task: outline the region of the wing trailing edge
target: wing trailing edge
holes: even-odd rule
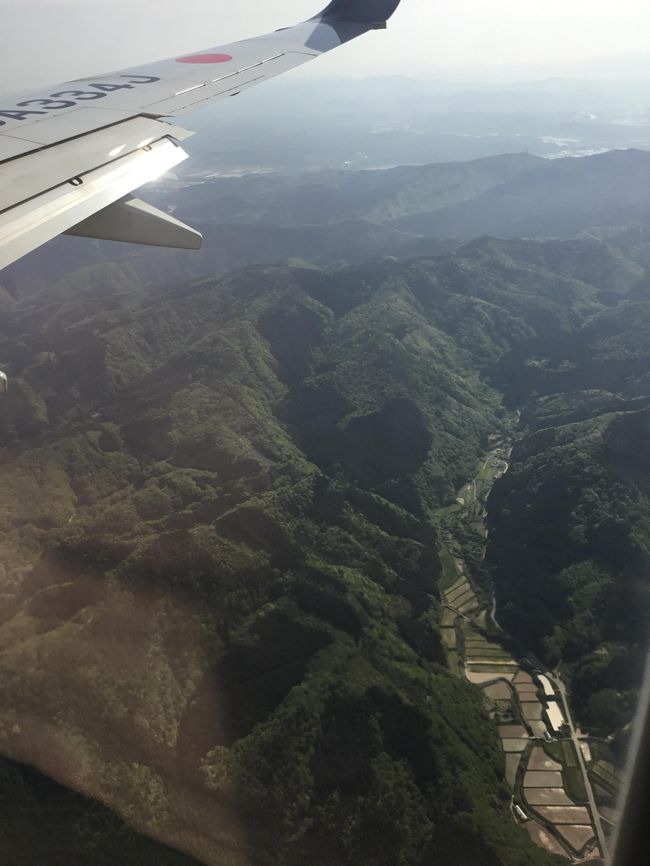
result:
[[[87,150],[94,156],[86,162],[77,159],[66,167],[65,144],[41,152],[40,167],[30,168],[25,176],[20,169],[20,161],[0,166],[0,187],[9,200],[23,188],[32,193],[27,200],[15,202],[6,210],[0,210],[0,269],[121,200],[135,189],[158,178],[189,157],[178,142],[190,134],[180,128],[155,120],[135,119],[88,135]],[[71,178],[71,165],[75,165],[77,170]]]

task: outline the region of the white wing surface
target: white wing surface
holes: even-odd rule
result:
[[[166,214],[130,197],[131,192],[188,158],[179,143],[193,133],[164,121],[219,99],[230,97],[317,57],[373,29],[383,28],[401,0],[333,0],[323,12],[306,22],[263,36],[128,70],[93,77],[0,101],[0,269],[61,233],[166,246],[199,248],[201,235]]]

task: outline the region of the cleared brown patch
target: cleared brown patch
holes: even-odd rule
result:
[[[490,671],[473,671],[466,668],[466,677],[471,684],[482,685],[501,679],[509,679],[508,675],[500,672]]]
[[[507,784],[514,790],[516,781],[517,773],[521,760],[521,754],[517,753],[510,753],[506,755],[506,771],[505,776]]]
[[[522,703],[521,708],[522,714],[525,720],[530,721],[541,721],[542,717],[542,705],[538,702]]]
[[[478,609],[479,603],[475,600],[469,601],[458,607],[459,612],[466,615]]]
[[[536,747],[531,752],[528,763],[528,769],[532,771],[556,771],[561,772],[562,768],[561,764],[556,762],[547,755],[542,748]]]
[[[563,788],[542,788],[538,789],[532,788],[525,792],[527,802],[532,806],[570,806],[575,805],[568,796]]]
[[[534,821],[529,821],[524,825],[533,840],[537,845],[546,849],[550,853],[558,855],[570,860],[569,856],[556,839],[543,827]]]
[[[449,603],[457,607],[475,599],[474,593],[470,587],[462,588],[458,591],[448,596]]]
[[[511,691],[507,683],[503,681],[484,687],[484,692],[489,699],[493,701],[508,701],[511,697]]]
[[[446,600],[451,604],[454,605],[467,594],[472,592],[471,588],[467,582],[464,582],[449,590],[445,595]]]
[[[519,752],[523,752],[528,744],[528,740],[524,739],[502,739],[502,747],[506,753]]]
[[[558,826],[558,832],[568,843],[574,851],[578,854],[584,849],[586,845],[594,840],[594,831],[591,825],[584,826],[582,825],[568,825],[566,826]]]
[[[515,679],[515,685],[520,683],[524,684],[533,684],[533,680],[531,676],[526,672],[520,670]]]
[[[544,806],[540,806],[535,808],[537,813],[551,823],[556,824],[563,824],[584,825],[590,823],[590,815],[587,808],[575,806],[566,807]]]
[[[525,776],[524,785],[525,789],[534,788],[561,788],[563,784],[562,776],[561,772],[528,771]]]
[[[536,696],[537,692],[537,688],[533,685],[530,685],[526,683],[515,683],[515,687],[518,693],[522,695],[525,694],[530,694]]]
[[[502,725],[499,730],[500,736],[505,739],[528,738],[528,732],[522,725]]]
[[[503,674],[507,675],[511,673],[514,675],[516,668],[516,664],[505,659],[484,657],[480,655],[472,655],[471,659],[467,659],[472,668],[481,672],[493,672],[498,679]]]
[[[545,723],[541,720],[529,720],[529,723],[535,737],[541,739],[545,734],[547,730]]]

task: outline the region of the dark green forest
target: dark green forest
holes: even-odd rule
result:
[[[645,153],[630,151],[552,162],[525,155],[376,172],[331,172],[216,180],[175,190],[176,215],[199,225],[207,239],[198,256],[60,239],[0,276],[0,364],[11,376],[11,394],[0,406],[0,753],[0,848],[15,866],[103,862],[272,866],[394,865],[539,866],[553,862],[512,820],[497,730],[479,691],[451,673],[441,644],[438,515],[476,473],[491,438],[512,433],[512,415],[520,413],[509,471],[495,486],[487,504],[488,542],[468,536],[467,561],[482,592],[496,590],[499,620],[520,648],[561,669],[582,728],[622,745],[632,716],[650,622],[650,297]],[[534,235],[545,240],[470,239],[485,232],[495,236]]]
[[[515,635],[527,640],[548,664],[562,666],[570,677],[577,714],[587,730],[602,736],[618,732],[629,723],[635,708],[635,693],[644,668],[650,618],[650,587],[647,576],[650,564],[650,400],[646,398],[650,343],[650,322],[647,305],[640,298],[645,289],[638,286],[633,299],[597,315],[578,330],[557,340],[550,357],[534,359],[535,370],[522,421],[523,436],[516,446],[512,470],[494,489],[489,509],[491,530],[488,558],[497,587],[504,622]]]
[[[630,721],[650,612],[649,398],[650,282],[642,265],[597,240],[511,241],[482,238],[446,255],[358,263],[322,270],[313,263],[251,267],[192,283],[140,279],[129,257],[113,265],[92,261],[52,286],[12,275],[1,292],[0,365],[13,377],[11,395],[0,407],[0,530],[4,544],[0,572],[0,747],[9,760],[31,764],[70,789],[102,802],[133,827],[205,863],[421,866],[533,866],[555,862],[513,824],[497,732],[478,691],[449,673],[439,635],[439,558],[434,516],[473,474],[490,437],[504,431],[514,409],[523,412],[511,468],[489,502],[488,572],[496,587],[501,620],[524,645],[567,672],[581,723],[596,734],[618,733]],[[188,862],[137,835],[92,801],[50,789],[44,778],[6,761],[0,843],[8,846],[25,824],[25,811],[46,817],[55,799],[72,831],[54,836],[63,863],[84,833],[103,852],[124,837],[122,862]],[[20,863],[41,862],[37,838]]]

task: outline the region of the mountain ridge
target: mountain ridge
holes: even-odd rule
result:
[[[378,863],[428,864],[435,849],[460,865],[537,866],[553,861],[511,823],[496,730],[475,690],[448,672],[439,633],[437,514],[473,474],[490,436],[506,429],[506,402],[524,407],[524,434],[510,471],[491,499],[492,539],[509,538],[487,557],[503,609],[519,584],[502,575],[526,573],[528,556],[514,512],[533,522],[546,512],[543,495],[529,512],[512,506],[540,482],[534,444],[544,460],[572,444],[549,423],[582,405],[583,383],[600,389],[585,427],[586,447],[575,482],[577,503],[600,478],[581,556],[619,502],[636,501],[624,527],[609,535],[621,555],[629,537],[644,537],[644,493],[630,480],[624,452],[645,433],[635,401],[646,395],[648,295],[643,269],[617,251],[590,240],[544,243],[481,238],[450,256],[354,265],[333,271],[262,265],[187,285],[118,288],[109,270],[102,307],[85,271],[43,310],[27,294],[3,317],[4,349],[14,381],[10,399],[0,406],[1,459],[6,479],[0,494],[0,526],[5,544],[0,655],[3,751],[106,803],[135,827],[206,862],[351,863],[368,856]],[[637,639],[594,669],[589,653],[605,624],[595,618],[570,659],[580,718],[600,726],[617,667],[636,653]],[[554,610],[555,643],[545,643],[547,618],[537,622],[538,647],[551,661],[564,652],[574,610]],[[599,570],[581,569],[576,606],[591,586],[617,587],[616,562],[599,561]],[[625,726],[631,712],[629,678],[608,732]],[[538,568],[534,592],[568,576]],[[521,636],[536,613],[528,607],[512,628]],[[609,364],[611,397],[601,393],[600,370]],[[558,534],[558,569],[562,552],[575,542]]]

